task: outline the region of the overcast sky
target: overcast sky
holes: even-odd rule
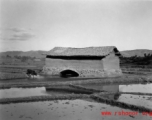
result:
[[[0,0],[0,51],[23,50],[21,51],[38,50],[49,50],[56,46],[69,47],[78,47],[101,46],[116,46],[119,50],[142,49],[152,49],[152,1],[150,0],[99,0]]]

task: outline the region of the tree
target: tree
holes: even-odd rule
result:
[[[9,55],[5,56],[8,58],[11,58],[11,56]]]

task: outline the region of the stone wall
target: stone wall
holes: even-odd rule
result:
[[[117,56],[113,53],[111,53],[111,54],[107,56],[103,59],[102,60],[103,64],[103,68],[105,72],[106,76],[110,77],[109,76],[115,77],[116,76],[121,76],[122,74],[122,72],[120,66],[120,60],[118,56]]]
[[[111,54],[102,59],[103,65],[104,70],[108,70],[106,71],[113,70],[120,70],[120,61],[118,56],[117,56],[113,53],[111,53]]]
[[[99,76],[98,74],[104,73],[103,72],[103,68],[102,61],[100,60],[68,60],[56,59],[46,58],[46,63],[43,70],[46,74],[53,75],[59,75],[61,71],[63,71],[69,69],[74,71],[78,73],[80,77],[91,76],[95,76],[95,74]]]
[[[60,75],[60,72],[68,69],[77,72],[79,75],[79,77],[109,77],[120,76],[122,73],[119,67],[119,58],[118,58],[114,55],[115,56],[111,55],[108,58],[108,56],[102,60],[70,60],[56,59],[46,58],[46,63],[43,69],[43,72],[49,75]],[[114,60],[113,58],[114,56]]]

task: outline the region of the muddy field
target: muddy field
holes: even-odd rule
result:
[[[1,65],[0,68],[0,118],[3,120],[31,120],[41,120],[45,119],[54,120],[99,120],[103,119],[110,120],[114,119],[115,120],[130,120],[134,119],[145,120],[151,120],[152,116],[152,73],[152,67],[143,65],[121,65],[123,76],[114,78],[61,78],[58,76],[46,76],[41,73],[42,68],[35,66],[19,66],[5,65]],[[34,69],[39,74],[37,77],[30,79],[25,75],[27,69]],[[109,112],[104,114],[105,111]],[[136,114],[132,113],[136,112]]]

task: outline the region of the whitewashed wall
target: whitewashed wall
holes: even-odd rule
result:
[[[119,58],[112,55],[102,60],[70,60],[56,59],[46,58],[46,63],[43,69],[43,72],[49,75],[60,75],[60,73],[61,71],[69,69],[74,71],[78,73],[79,75],[79,77],[108,77],[121,75],[121,71],[119,65]]]

